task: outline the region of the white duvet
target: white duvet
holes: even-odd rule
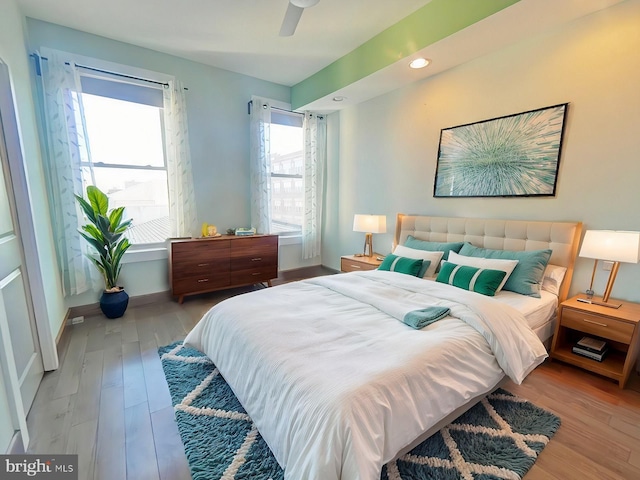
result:
[[[518,383],[547,356],[545,348],[518,311],[483,296],[450,286],[392,272],[370,271],[320,277],[233,297],[213,307],[187,336],[185,342],[209,356],[236,394],[284,470],[286,480],[379,480],[382,466],[434,424],[472,398],[491,391],[505,374]],[[451,315],[419,331],[400,322],[405,313],[431,305],[449,306]]]

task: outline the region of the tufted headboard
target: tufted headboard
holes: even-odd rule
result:
[[[403,244],[409,234],[421,240],[444,242],[468,242],[475,246],[493,249],[522,251],[527,250],[551,249],[553,253],[548,263],[568,268],[559,295],[560,302],[566,299],[572,279],[574,264],[581,236],[582,226],[581,222],[564,222],[509,220],[451,217],[441,217],[397,214],[397,218],[394,245]]]

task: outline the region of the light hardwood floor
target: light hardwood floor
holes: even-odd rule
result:
[[[29,453],[79,453],[79,479],[139,480],[152,479],[180,480],[191,478],[175,422],[169,394],[156,348],[183,338],[210,306],[229,296],[250,290],[246,288],[187,298],[182,306],[175,302],[166,302],[129,309],[122,319],[110,320],[100,316],[86,318],[84,323],[68,327],[60,341],[61,368],[45,375],[28,418],[31,441]],[[561,416],[562,425],[524,480],[611,479],[640,479],[640,377],[634,373],[627,389],[621,391],[614,382],[557,362],[546,362],[532,373],[522,385],[508,384],[507,389]]]

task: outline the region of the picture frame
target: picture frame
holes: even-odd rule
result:
[[[447,128],[441,130],[434,184],[434,197],[512,197],[555,196],[568,102],[556,105],[481,121]]]

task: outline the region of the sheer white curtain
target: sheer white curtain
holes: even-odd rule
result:
[[[251,225],[260,233],[270,233],[271,219],[271,177],[270,142],[271,108],[269,101],[258,97],[253,97],[251,106],[250,119],[250,168],[251,190]]]
[[[170,236],[176,237],[196,235],[198,231],[195,197],[189,144],[187,118],[186,102],[183,85],[177,80],[171,80],[163,90],[164,123],[165,135],[165,149],[167,165],[168,187],[170,219]]]
[[[326,116],[306,112],[303,123],[304,141],[304,166],[305,170],[304,179],[305,196],[304,205],[304,214],[302,230],[303,259],[309,259],[321,255],[321,230],[326,153]]]
[[[84,254],[88,252],[88,244],[77,231],[84,216],[73,194],[83,195],[81,160],[87,161],[90,155],[81,95],[80,76],[73,62],[66,61],[61,54],[51,52],[48,56],[48,60],[41,62],[43,103],[43,117],[45,170],[49,184],[48,195],[53,232],[64,294],[69,295],[80,294],[93,288],[98,289],[101,283],[97,271]]]

